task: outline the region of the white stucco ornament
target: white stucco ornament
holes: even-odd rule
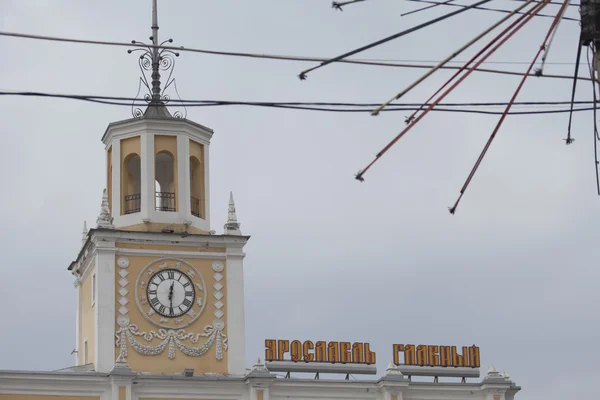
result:
[[[124,315],[119,315],[117,318],[117,324],[121,327],[125,327],[130,324],[129,323],[130,321],[128,317]]]
[[[215,272],[222,272],[224,268],[222,261],[217,260],[212,262],[212,267]]]
[[[224,329],[225,325],[225,324],[224,320],[218,319],[217,319],[213,321],[213,325],[215,329],[222,330]]]
[[[100,214],[97,219],[97,228],[108,229],[115,229],[115,226],[113,224],[113,217],[111,217],[110,212],[108,200],[107,190],[104,188],[101,205],[101,210]]]
[[[386,375],[398,375],[402,376],[403,375],[399,368],[394,364],[390,362],[386,370]]]
[[[127,268],[129,265],[129,259],[126,257],[120,257],[117,261],[118,266],[121,268]]]
[[[236,212],[235,205],[232,192],[230,192],[230,197],[228,209],[228,214],[227,221],[224,226],[224,230],[226,235],[241,235],[240,225],[242,225],[238,222]]]
[[[116,340],[115,344],[120,350],[120,354],[123,358],[127,358],[127,343],[138,353],[147,356],[156,356],[162,354],[168,347],[168,358],[173,360],[176,356],[176,348],[180,350],[184,355],[195,357],[204,356],[215,344],[216,356],[217,361],[224,359],[224,352],[227,348],[227,337],[222,330],[210,325],[205,327],[203,333],[188,333],[183,329],[159,329],[158,331],[140,332],[138,325],[130,324],[122,327],[115,333]],[[157,339],[162,341],[155,345],[145,344],[137,340],[136,337],[142,337],[147,343]],[[193,344],[197,344],[201,338],[205,338],[205,343],[197,347],[188,345],[184,342],[188,341]]]

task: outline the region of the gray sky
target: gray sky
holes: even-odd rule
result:
[[[596,340],[600,326],[596,233],[600,208],[593,167],[591,112],[575,114],[573,146],[564,146],[568,115],[509,116],[454,216],[447,212],[499,117],[452,113],[431,113],[367,173],[363,184],[352,178],[404,125],[405,112],[390,112],[378,116],[237,107],[189,108],[188,118],[215,129],[211,149],[211,227],[222,233],[229,191],[233,189],[243,233],[251,235],[245,262],[247,364],[263,356],[264,338],[366,341],[377,351],[380,372],[392,358],[392,343],[480,345],[484,372],[492,363],[524,388],[518,398],[539,399],[590,398],[600,356]],[[0,97],[0,131],[4,153],[0,161],[5,180],[0,219],[3,321],[0,337],[0,369],[55,369],[71,365],[75,322],[75,291],[67,267],[79,248],[82,220],[94,225],[105,180],[104,150],[100,139],[108,123],[130,117],[130,108],[63,100]],[[219,2],[184,0],[158,3],[161,38],[173,37],[177,45],[209,49],[330,57],[414,25],[452,9],[437,9],[405,17],[398,16],[421,5],[399,0],[372,1],[347,7],[343,13],[330,9],[330,0]],[[424,70],[334,65],[310,74],[306,82],[295,77],[312,63],[257,60],[183,53],[174,70],[181,96],[188,99],[383,102],[417,78]],[[139,73],[135,57],[122,48],[44,42],[1,37],[0,89],[122,96],[135,96]],[[0,30],[112,41],[148,40],[151,1],[0,0]],[[440,60],[502,15],[483,11],[472,11],[355,57],[402,60]],[[508,101],[519,78],[474,73],[447,101]],[[552,20],[539,17],[494,56],[495,61],[530,62]],[[518,100],[569,100],[571,81],[552,79],[530,79]],[[575,59],[578,23],[564,21],[550,51],[549,62],[569,63]],[[409,102],[424,101],[450,74],[441,71],[404,99]],[[572,74],[572,64],[550,64],[545,73]],[[580,84],[578,99],[591,99],[590,83]],[[524,71],[526,64],[489,64],[493,67]],[[515,7],[515,2],[493,1],[495,7]],[[571,7],[568,15],[577,16],[577,8]]]

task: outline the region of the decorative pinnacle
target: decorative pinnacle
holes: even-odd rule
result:
[[[131,369],[127,363],[126,359],[122,353],[120,353],[118,357],[115,361],[115,363],[111,373],[131,373]]]
[[[100,214],[97,219],[96,224],[97,222],[97,228],[110,229],[115,229],[115,227],[112,222],[113,222],[113,217],[110,216],[110,211],[108,201],[107,190],[106,187],[103,191],[101,206],[101,210]]]
[[[87,222],[85,221],[84,221],[82,233],[82,236],[81,241],[82,247],[84,246],[87,240],[88,232],[87,226]]]
[[[399,368],[394,364],[390,362],[386,370],[386,375],[398,375],[402,376],[403,375]]]
[[[228,211],[228,216],[226,224],[224,226],[225,234],[234,235],[241,235],[240,227],[241,225],[237,220],[235,205],[232,192],[230,192],[230,197]]]
[[[252,372],[256,371],[257,372],[268,372],[268,370],[265,365],[265,364],[261,362],[260,358],[258,358],[256,363],[254,364],[252,368]]]

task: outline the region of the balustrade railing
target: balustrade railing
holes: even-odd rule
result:
[[[141,196],[138,192],[137,194],[133,194],[127,195],[124,196],[124,208],[125,214],[130,214],[140,212],[141,206]]]
[[[156,192],[156,211],[161,211],[172,212],[176,211],[175,202],[175,193],[169,192]]]
[[[191,214],[197,217],[202,217],[200,210],[200,201],[198,198],[192,197],[191,198]]]

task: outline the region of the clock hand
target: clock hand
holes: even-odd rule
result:
[[[174,282],[172,282],[172,283],[169,290],[169,294],[168,298],[170,302],[170,307],[173,308],[173,296]]]

